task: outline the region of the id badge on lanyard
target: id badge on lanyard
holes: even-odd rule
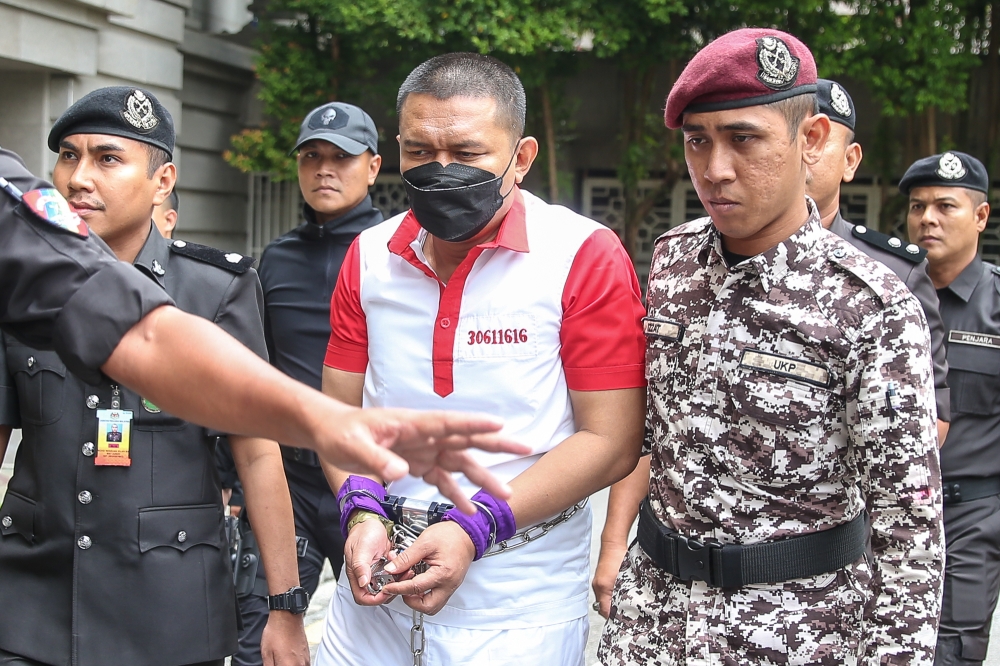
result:
[[[120,391],[115,385],[112,400],[112,409],[97,410],[98,425],[97,442],[97,453],[95,459],[95,465],[102,466],[131,466],[130,449],[131,424],[133,417],[132,411],[120,409]]]

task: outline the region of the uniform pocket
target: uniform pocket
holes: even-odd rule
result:
[[[7,359],[10,372],[13,374],[19,395],[19,403],[23,422],[34,425],[49,425],[62,417],[65,387],[66,367],[54,352],[38,351],[24,346],[12,346],[7,348]]]
[[[947,357],[949,368],[948,381],[951,392],[951,403],[953,412],[981,415],[991,415],[1000,413],[1000,350],[996,349],[950,342]]]
[[[0,510],[0,534],[6,538],[17,533],[29,543],[34,543],[34,521],[36,502],[13,491],[8,490]]]
[[[183,552],[197,545],[207,545],[217,549],[224,548],[225,536],[221,507],[214,504],[201,505],[145,508],[139,510],[139,548],[142,553],[161,547],[169,547]]]
[[[808,487],[835,474],[840,469],[840,459],[835,442],[829,440],[826,426],[836,409],[836,397],[828,391],[785,378],[759,373],[736,371],[728,396],[730,404],[730,424],[725,445],[716,449],[724,459],[723,463],[735,476],[749,479],[759,484],[789,487]]]

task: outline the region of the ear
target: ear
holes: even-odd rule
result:
[[[853,142],[847,147],[845,156],[846,162],[846,166],[842,180],[847,183],[852,182],[863,158],[863,152],[860,144]]]
[[[976,224],[977,232],[982,233],[986,228],[990,215],[991,207],[988,201],[982,203],[975,209],[974,213]]]
[[[516,184],[520,184],[526,176],[539,151],[539,144],[535,138],[529,136],[521,139],[517,152],[514,165],[515,179]]]
[[[157,187],[153,199],[153,207],[157,206],[163,203],[173,190],[177,179],[177,171],[174,163],[170,162],[161,167],[153,177],[156,182]]]
[[[371,187],[375,182],[380,171],[382,160],[381,155],[374,155],[371,159],[369,164],[368,181],[368,186]]]
[[[800,136],[803,141],[803,161],[809,166],[815,165],[820,159],[830,134],[830,119],[824,114],[816,114],[804,120],[800,129]]]
[[[177,210],[169,210],[164,215],[165,227],[162,231],[164,236],[168,238],[167,234],[172,234],[176,227],[178,215]]]

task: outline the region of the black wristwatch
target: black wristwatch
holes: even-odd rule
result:
[[[295,614],[303,614],[307,609],[309,601],[309,595],[307,591],[299,585],[291,588],[286,592],[282,594],[268,596],[268,609],[273,610],[287,611]]]

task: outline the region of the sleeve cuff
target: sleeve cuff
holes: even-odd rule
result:
[[[576,391],[595,391],[614,390],[646,387],[646,382],[643,363],[630,365],[599,368],[564,368],[568,389]]]
[[[324,365],[342,371],[362,374],[366,372],[368,364],[367,348],[348,344],[338,344],[329,342]]]

